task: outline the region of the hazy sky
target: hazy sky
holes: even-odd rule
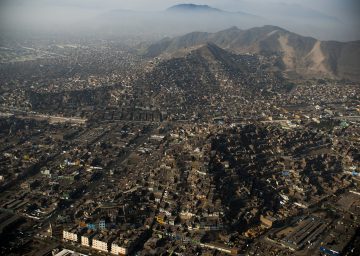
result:
[[[129,9],[137,11],[161,11],[173,5],[183,3],[205,4],[228,11],[239,11],[246,12],[267,18],[270,22],[280,18],[283,19],[280,24],[295,23],[291,18],[298,16],[297,24],[304,28],[298,32],[306,32],[306,15],[327,17],[336,19],[344,25],[335,29],[340,30],[349,30],[346,35],[350,35],[345,40],[351,40],[360,39],[360,32],[358,32],[360,25],[360,0],[179,0],[70,0],[0,0],[0,26],[9,28],[14,25],[37,26],[40,24],[74,24],[74,22],[83,21],[112,9]],[[326,33],[321,37],[332,39],[332,35],[326,37]],[[338,40],[343,37],[340,35],[333,38]],[[331,33],[331,26],[329,22],[328,28]],[[312,25],[317,26],[316,22]]]
[[[0,2],[2,6],[10,5],[20,5],[27,6],[31,5],[35,7],[60,6],[85,7],[99,9],[111,9],[115,8],[153,11],[165,9],[170,6],[175,4],[184,3],[207,4],[213,6],[233,11],[237,10],[240,11],[244,8],[246,9],[250,8],[255,9],[258,7],[265,6],[273,3],[294,4],[299,4],[305,7],[314,9],[333,15],[344,16],[342,15],[351,13],[352,15],[359,14],[360,0],[192,0],[187,0],[183,1],[175,0],[2,0]]]

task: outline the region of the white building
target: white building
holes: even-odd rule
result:
[[[81,245],[89,247],[91,246],[92,238],[93,234],[85,234],[81,236]]]
[[[102,251],[107,252],[109,252],[109,248],[108,243],[107,241],[102,241],[100,237],[95,237],[92,242],[92,248]]]
[[[77,252],[66,249],[63,249],[63,250],[55,254],[54,253],[56,252],[53,252],[53,255],[56,256],[69,256],[73,255],[80,256],[87,256],[86,254],[82,254]]]
[[[122,246],[120,246],[116,243],[112,243],[111,248],[111,253],[115,255],[127,255],[128,253],[128,248],[126,248]]]
[[[77,242],[79,241],[79,237],[77,233],[76,234],[76,230],[72,230],[68,231],[64,230],[63,233],[63,238],[64,240]]]

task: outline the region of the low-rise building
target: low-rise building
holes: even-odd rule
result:
[[[81,238],[81,244],[82,246],[86,246],[88,247],[92,246],[92,242],[93,238],[96,234],[97,233],[86,233],[82,235]]]
[[[65,240],[77,242],[79,241],[79,236],[76,232],[76,229],[72,229],[70,230],[63,230],[63,239]]]
[[[121,245],[119,245],[117,241],[114,241],[111,246],[111,253],[115,255],[127,255],[129,252],[128,247]]]
[[[95,235],[92,241],[92,248],[93,248],[100,251],[108,252],[111,250],[111,246],[112,242],[114,239],[114,237],[108,234],[104,234],[100,233]]]

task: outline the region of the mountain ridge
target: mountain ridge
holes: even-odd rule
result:
[[[191,115],[195,114],[194,110],[207,109],[212,113],[219,111],[217,98],[226,95],[235,94],[242,99],[248,99],[263,96],[271,91],[282,92],[288,92],[286,81],[277,70],[272,67],[271,62],[262,60],[256,55],[244,54],[245,55],[235,54],[223,49],[212,43],[206,43],[193,48],[189,49],[179,56],[163,59],[151,67],[146,74],[133,83],[136,87],[149,97],[143,100],[155,106],[160,105],[169,110],[175,107],[180,110],[181,115]],[[145,104],[140,101],[139,105]],[[167,101],[169,104],[162,103]]]
[[[189,3],[191,4],[178,4],[170,7],[165,10],[168,11],[203,11],[201,12],[208,11],[218,12],[222,12],[224,11],[217,8],[214,8],[208,5],[200,5]]]
[[[174,5],[166,9],[166,11],[171,12],[180,12],[187,13],[185,12],[194,13],[204,13],[208,12],[209,13],[213,13],[231,15],[244,15],[248,16],[257,17],[257,15],[241,11],[227,11],[217,8],[207,5],[199,5],[190,3],[188,4],[180,4]]]
[[[182,49],[189,48],[208,43],[212,43],[224,49],[238,54],[251,53],[265,55],[280,55],[286,73],[295,73],[304,77],[317,77],[315,76],[356,80],[360,80],[360,41],[343,42],[329,41],[321,41],[315,38],[311,37],[302,36],[277,26],[267,25],[246,30],[242,30],[236,27],[232,27],[228,29],[213,33],[203,32],[194,32],[172,38],[167,38],[149,46],[145,52],[145,56],[150,57],[154,57],[166,54],[170,55]]]

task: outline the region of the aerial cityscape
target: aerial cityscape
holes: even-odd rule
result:
[[[360,255],[360,28],[360,4],[355,0],[252,0],[197,1],[193,3],[159,0],[150,1],[86,0],[18,0],[0,2],[0,255],[14,256],[121,255],[206,255],[353,256]]]

